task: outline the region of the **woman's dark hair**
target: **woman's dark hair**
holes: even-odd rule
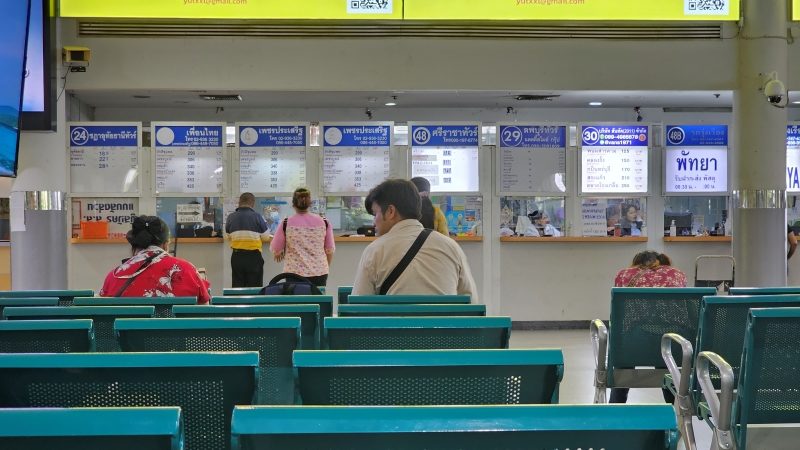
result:
[[[410,179],[410,180],[415,186],[419,192],[430,192],[431,188],[430,182],[426,178],[422,177],[415,177]]]
[[[435,212],[434,207],[430,198],[426,197],[421,197],[421,210],[420,221],[425,228],[430,229],[434,229],[435,216]]]
[[[306,211],[311,205],[311,192],[306,188],[299,188],[294,191],[292,201],[292,205],[296,208],[301,211]]]
[[[647,268],[656,268],[659,264],[659,252],[648,250],[637,253],[634,257],[631,265],[632,267]]]
[[[659,253],[657,257],[658,260],[660,265],[665,266],[670,266],[672,265],[671,260],[666,254],[660,253]]]
[[[132,224],[132,228],[126,235],[126,239],[134,249],[145,249],[153,245],[161,246],[169,240],[169,229],[165,222],[158,217],[142,215],[135,218]]]
[[[418,190],[413,183],[407,180],[399,179],[390,179],[383,182],[371,190],[365,200],[365,208],[369,214],[374,215],[372,211],[372,203],[377,203],[384,213],[390,205],[394,206],[400,216],[404,219],[420,219],[421,211],[421,202]]]

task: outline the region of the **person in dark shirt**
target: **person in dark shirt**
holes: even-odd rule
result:
[[[253,209],[255,205],[255,196],[251,193],[242,193],[239,200],[239,206],[236,211],[230,214],[226,222],[225,232],[230,238],[230,244],[233,251],[231,257],[232,279],[232,287],[263,287],[263,270],[264,260],[262,254],[262,242],[269,239],[268,227],[264,218]]]

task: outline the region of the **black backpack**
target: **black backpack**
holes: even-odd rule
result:
[[[279,274],[270,280],[267,286],[263,287],[259,292],[260,295],[322,295],[322,292],[310,281],[306,278],[296,274],[287,272]]]

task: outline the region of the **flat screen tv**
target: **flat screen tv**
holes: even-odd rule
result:
[[[30,22],[28,36],[23,107],[21,130],[40,130],[44,131],[56,129],[55,103],[56,99],[56,84],[54,80],[53,64],[54,58],[54,41],[55,37],[54,28],[55,23],[50,5],[53,0],[30,0]]]
[[[0,176],[15,176],[17,169],[17,161],[19,138],[19,124],[24,82],[25,58],[30,0],[15,0],[4,3],[4,7],[0,19],[0,77]]]

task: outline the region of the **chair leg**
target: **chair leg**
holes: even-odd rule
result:
[[[697,450],[697,449],[693,427],[693,411],[691,399],[687,396],[676,396],[673,404],[677,419],[679,430],[684,446],[685,450]]]

